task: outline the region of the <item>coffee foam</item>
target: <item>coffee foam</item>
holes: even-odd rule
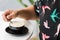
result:
[[[21,27],[25,25],[26,24],[26,20],[21,20],[19,21],[12,21],[10,22],[10,26],[15,27]]]

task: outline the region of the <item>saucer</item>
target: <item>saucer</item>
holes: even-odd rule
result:
[[[14,30],[9,28],[8,26],[5,30],[6,32],[14,35],[26,35],[28,32],[29,31],[28,28],[24,27],[22,27],[18,30]]]

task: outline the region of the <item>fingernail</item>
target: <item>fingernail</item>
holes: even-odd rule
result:
[[[7,19],[10,19],[9,15],[8,17],[7,15]]]

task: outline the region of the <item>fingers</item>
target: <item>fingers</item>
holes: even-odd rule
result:
[[[15,18],[15,13],[13,11],[11,14],[7,16],[8,19],[12,19]]]
[[[2,14],[3,20],[7,22],[11,20],[6,17],[13,11],[9,10],[7,10]]]
[[[7,19],[5,15],[3,14],[2,16],[4,21],[7,21]]]

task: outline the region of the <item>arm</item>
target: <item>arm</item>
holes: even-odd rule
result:
[[[17,11],[17,17],[23,18],[28,20],[32,19],[30,20],[34,19],[33,20],[40,18],[38,16],[37,17],[34,9],[34,6],[32,5],[28,7]]]
[[[7,10],[2,14],[3,20],[7,22],[14,18],[19,17],[19,18],[23,18],[27,20],[31,20],[34,19],[34,20],[38,19],[38,15],[37,17],[34,9],[35,7],[32,5],[28,7],[20,10]]]

